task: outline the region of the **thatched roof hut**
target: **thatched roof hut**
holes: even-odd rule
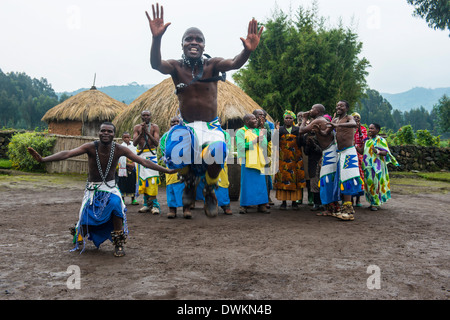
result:
[[[106,94],[98,90],[93,86],[90,90],[86,90],[75,95],[49,110],[48,110],[41,120],[48,123],[49,133],[66,135],[85,136],[98,136],[99,127],[102,122],[112,122],[115,117],[122,111],[127,108],[127,105],[112,98]]]
[[[120,137],[121,134],[126,131],[132,133],[133,127],[141,122],[141,112],[145,110],[149,110],[152,116],[151,121],[159,126],[161,134],[169,130],[169,123],[171,118],[178,114],[178,99],[174,92],[175,88],[171,78],[167,78],[157,85],[151,88],[140,96],[130,104],[128,108],[118,115],[113,122],[116,126],[116,137]],[[248,113],[252,113],[256,109],[262,108],[237,86],[228,81],[224,82],[218,81],[218,96],[217,100],[218,106],[218,116],[221,120],[223,129],[237,129],[243,126],[243,116]]]

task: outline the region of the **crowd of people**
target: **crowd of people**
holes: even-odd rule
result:
[[[281,202],[280,209],[298,208],[306,189],[308,203],[323,215],[331,215],[343,220],[354,220],[353,197],[357,206],[363,193],[373,211],[390,198],[388,163],[397,164],[386,142],[379,134],[380,125],[371,123],[366,137],[358,115],[348,115],[349,105],[344,101],[338,101],[334,118],[326,116],[324,105],[316,104],[308,111],[295,114],[291,111],[284,112],[283,124],[267,122],[265,110],[257,110],[243,117],[244,125],[232,136],[222,129],[217,110],[218,81],[225,81],[227,71],[240,69],[248,60],[252,52],[258,47],[263,29],[254,18],[249,22],[247,36],[240,38],[244,49],[233,58],[208,57],[205,53],[205,37],[199,28],[188,28],[182,37],[182,59],[162,59],[161,50],[162,37],[171,24],[164,21],[164,7],[152,4],[152,16],[146,12],[152,36],[150,63],[152,68],[172,78],[179,105],[178,116],[171,119],[171,129],[160,137],[159,126],[151,122],[151,113],[145,109],[141,114],[142,123],[135,125],[132,135],[124,132],[121,145],[114,142],[116,128],[111,122],[102,123],[99,129],[99,140],[45,157],[30,147],[27,151],[39,162],[59,161],[84,154],[88,156],[88,178],[77,224],[73,231],[75,248],[83,251],[87,238],[98,247],[108,239],[114,244],[114,256],[121,257],[125,255],[124,246],[128,233],[125,197],[130,196],[132,205],[141,200],[134,195],[142,195],[143,205],[139,212],[162,213],[157,193],[161,184],[160,173],[165,173],[168,218],[175,218],[177,208],[182,207],[184,218],[192,218],[191,210],[198,198],[204,201],[204,212],[209,217],[217,216],[219,207],[227,214],[231,214],[227,161],[234,139],[240,166],[240,213],[245,214],[249,208],[256,207],[258,212],[268,213],[273,203],[269,192],[275,189],[275,198]]]
[[[276,199],[281,201],[280,210],[297,209],[305,201],[318,216],[333,216],[346,221],[354,220],[354,207],[361,207],[361,197],[365,197],[372,211],[378,210],[379,206],[390,198],[389,174],[387,168],[388,163],[398,164],[390,152],[386,140],[379,135],[380,125],[371,123],[368,130],[361,123],[361,116],[357,113],[348,114],[349,106],[346,101],[338,101],[334,118],[325,113],[325,106],[316,103],[309,111],[296,114],[288,110],[284,113],[282,125],[268,121],[264,110],[258,109],[243,118],[244,126],[230,135],[227,131],[222,130],[226,144],[226,153],[229,154],[232,147],[231,139],[235,139],[235,144],[238,162],[241,166],[239,213],[243,214],[253,207],[259,212],[268,213],[274,204],[270,196],[272,189]],[[187,183],[181,179],[179,173],[165,174],[167,204],[169,208],[167,218],[176,218],[178,207],[183,207],[183,217],[192,218],[191,210],[195,205],[196,200],[205,201],[206,174],[199,174],[194,182],[195,195],[187,207],[183,204],[183,193]],[[150,175],[146,181],[129,171],[128,177],[136,183],[135,192],[143,195],[144,205],[139,211],[160,214],[160,206],[156,197],[160,182]],[[225,160],[213,193],[219,207],[228,215],[232,214],[228,189],[229,184],[227,164]],[[165,166],[167,137],[172,130],[168,130],[161,138],[155,151],[155,157],[143,154],[144,158]],[[146,110],[141,113],[143,123],[135,127],[156,126],[150,123],[150,113]],[[120,183],[124,178],[119,176],[122,170],[118,167],[119,187],[125,195],[130,193],[130,183],[123,183],[123,191]],[[175,115],[170,121],[171,128],[180,124],[181,118]],[[138,142],[129,143],[129,134],[124,132],[123,140],[129,147]],[[154,185],[148,191],[141,186]],[[135,136],[139,138],[140,129],[136,129]],[[136,202],[132,194],[131,205]]]

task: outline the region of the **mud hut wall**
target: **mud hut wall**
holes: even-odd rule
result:
[[[93,121],[91,122],[86,122],[83,124],[82,133],[83,136],[90,136],[94,137],[98,136],[98,134],[100,127],[101,123],[105,122],[103,121]]]
[[[62,135],[75,136],[81,136],[82,134],[82,129],[83,125],[81,121],[75,121],[68,120],[64,121],[52,121],[48,123],[48,127],[49,133],[54,134]]]

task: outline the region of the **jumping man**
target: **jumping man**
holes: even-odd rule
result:
[[[205,175],[206,185],[204,191],[206,216],[213,217],[217,215],[217,200],[214,190],[217,186],[219,174],[223,167],[226,157],[226,148],[225,137],[220,125],[217,115],[217,94],[218,86],[217,81],[225,79],[223,74],[227,71],[241,68],[258,46],[263,28],[258,31],[257,21],[253,19],[249,22],[247,38],[241,38],[244,48],[239,54],[232,59],[216,58],[203,58],[205,47],[205,38],[202,32],[197,28],[188,28],[183,36],[181,44],[183,52],[182,59],[163,60],[161,56],[161,38],[171,23],[164,23],[164,14],[163,7],[158,4],[152,6],[153,18],[146,12],[153,38],[150,55],[151,66],[163,74],[170,74],[174,83],[179,102],[179,109],[182,120],[179,126],[174,126],[168,136],[165,152],[168,168],[184,168],[179,172],[185,182],[185,189],[183,195],[183,211],[189,210],[191,204],[195,199],[196,184],[198,180],[197,176]]]

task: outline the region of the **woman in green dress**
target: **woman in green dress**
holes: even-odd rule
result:
[[[388,201],[391,197],[389,176],[388,169],[388,164],[391,163],[396,166],[400,165],[390,151],[386,140],[379,135],[380,125],[376,123],[372,123],[369,127],[368,132],[368,137],[363,147],[357,147],[358,152],[363,155],[363,159],[362,166],[364,170],[364,191],[366,200],[370,203],[369,210],[376,211],[381,204]]]

